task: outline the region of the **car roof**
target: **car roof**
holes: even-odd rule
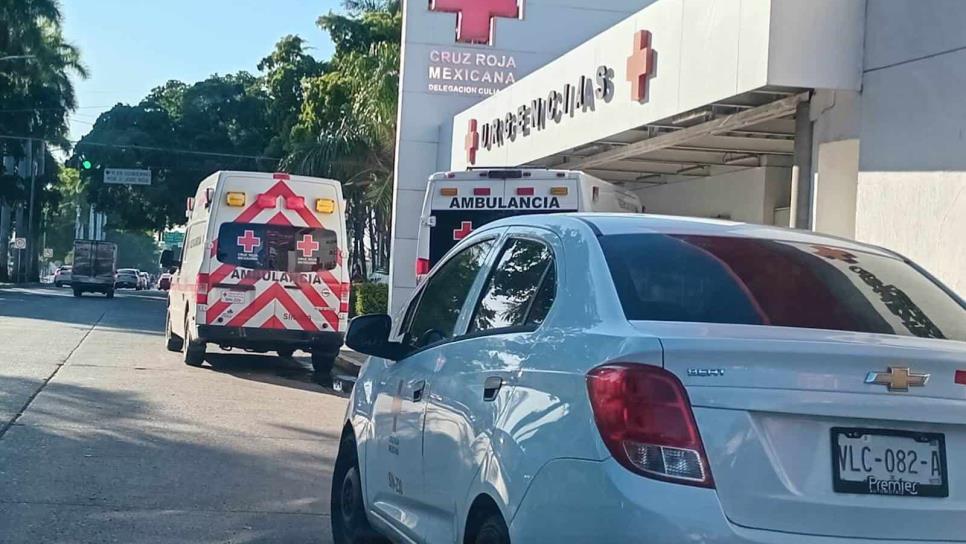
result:
[[[558,232],[566,228],[571,228],[579,222],[589,226],[602,236],[626,234],[665,234],[711,236],[757,239],[824,245],[896,258],[897,254],[884,248],[838,237],[802,230],[714,219],[646,214],[616,213],[563,213],[559,214],[526,215],[507,218],[491,223],[488,227],[519,225],[540,226]]]

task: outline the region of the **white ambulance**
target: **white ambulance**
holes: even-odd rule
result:
[[[644,209],[636,194],[582,172],[531,168],[513,168],[509,169],[473,169],[462,172],[444,172],[435,174],[430,178],[422,212],[418,238],[416,272],[418,278],[424,276],[453,247],[474,230],[488,223],[510,216],[569,212],[610,212],[641,213]]]
[[[258,352],[276,351],[280,356],[291,356],[298,349],[310,351],[316,372],[329,373],[342,344],[347,322],[350,284],[345,258],[346,244],[345,208],[340,182],[329,180],[280,174],[223,171],[210,176],[201,182],[195,197],[187,199],[188,226],[180,256],[169,250],[162,253],[161,266],[176,270],[171,280],[166,331],[167,349],[182,352],[186,365],[201,366],[207,344]]]

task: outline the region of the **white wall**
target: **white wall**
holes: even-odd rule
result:
[[[818,232],[848,238],[855,238],[855,227],[859,154],[859,139],[820,143],[817,147],[817,168],[814,172],[813,192],[812,229]]]
[[[917,261],[961,294],[966,294],[966,115],[963,93],[966,83],[966,2],[958,0],[869,0],[869,8],[861,116],[861,145],[857,191],[856,239],[889,247]]]
[[[676,182],[636,191],[649,213],[711,218],[724,217],[735,221],[762,224],[773,224],[775,207],[788,206],[790,197],[790,169],[779,167],[761,167],[687,181]]]

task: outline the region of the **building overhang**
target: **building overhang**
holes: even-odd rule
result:
[[[659,0],[488,99],[457,115],[453,121],[452,170],[475,166],[538,165],[585,170],[615,182],[661,183],[672,177],[702,176],[727,170],[768,164],[790,165],[794,147],[795,110],[811,88],[860,90],[862,64],[863,0],[717,0],[713,2]]]

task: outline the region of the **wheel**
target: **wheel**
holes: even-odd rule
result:
[[[367,544],[388,543],[389,541],[380,535],[371,527],[366,516],[355,444],[352,436],[347,436],[341,443],[335,466],[331,495],[331,521],[334,544]]]
[[[314,351],[311,354],[311,359],[313,368],[316,374],[326,376],[330,375],[334,365],[336,356],[331,354]]]
[[[108,299],[113,299],[115,293],[113,289],[109,290],[105,293],[105,294]]]
[[[205,344],[197,341],[191,337],[188,319],[186,315],[185,321],[184,334],[182,345],[183,359],[186,365],[194,367],[199,367],[203,364],[205,356],[206,348]]]
[[[73,292],[73,296],[76,297],[81,297],[83,292],[78,289],[74,289]]]
[[[291,358],[294,354],[295,350],[293,349],[281,349],[276,351],[279,357],[286,358]]]
[[[170,310],[166,316],[165,332],[166,348],[168,351],[177,352],[181,351],[184,343],[182,338],[174,334],[171,327]]]
[[[470,542],[474,544],[509,544],[510,540],[508,530],[505,523],[499,514],[488,514],[482,521],[479,526],[474,537]]]

